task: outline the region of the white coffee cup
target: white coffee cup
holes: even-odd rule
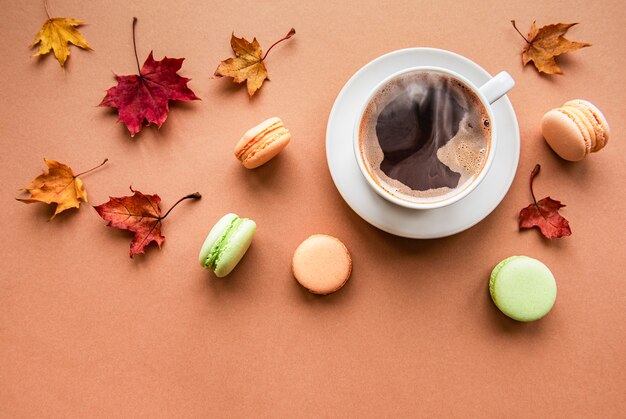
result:
[[[353,141],[354,151],[360,171],[369,184],[380,196],[393,203],[405,207],[415,209],[434,209],[452,204],[462,199],[474,190],[485,177],[490,169],[495,153],[497,145],[497,128],[491,105],[504,95],[514,86],[515,82],[507,72],[502,71],[481,86],[477,86],[458,73],[444,68],[428,66],[419,66],[405,69],[394,74],[385,79],[376,86],[369,95],[358,115],[354,130]],[[490,146],[483,167],[473,181],[453,195],[437,200],[425,200],[421,202],[417,197],[409,200],[398,197],[393,192],[385,189],[375,181],[367,167],[360,149],[359,135],[362,118],[371,101],[381,88],[394,79],[405,74],[415,72],[442,73],[460,81],[468,87],[478,97],[488,114],[491,124],[491,133]]]

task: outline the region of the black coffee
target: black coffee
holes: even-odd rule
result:
[[[409,201],[438,201],[454,195],[467,187],[480,173],[488,156],[491,140],[491,122],[485,107],[473,91],[462,82],[443,73],[418,71],[404,74],[382,86],[368,104],[361,120],[359,135],[360,151],[373,179],[391,194]]]

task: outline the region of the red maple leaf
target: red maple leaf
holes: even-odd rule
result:
[[[202,196],[198,192],[186,196],[180,199],[162,216],[159,204],[162,199],[157,195],[146,195],[130,187],[133,196],[111,197],[108,202],[94,207],[100,216],[108,222],[107,226],[130,231],[134,233],[130,246],[130,257],[145,252],[145,248],[152,242],[156,242],[160,248],[166,238],[161,233],[162,220],[182,201],[186,199],[198,199]]]
[[[565,237],[572,234],[568,221],[557,211],[566,206],[560,202],[549,197],[545,197],[538,202],[535,198],[533,187],[534,178],[540,172],[540,166],[538,163],[531,173],[530,184],[531,193],[534,202],[527,207],[521,210],[519,216],[519,229],[538,227],[543,235],[548,239]]]
[[[130,132],[132,137],[141,130],[143,122],[155,123],[159,128],[168,116],[169,100],[200,100],[187,85],[190,79],[179,76],[176,72],[181,69],[184,58],[171,58],[165,57],[160,61],[155,61],[151,52],[140,70],[136,49],[134,28],[137,18],[133,19],[133,44],[135,48],[135,55],[139,74],[122,76],[114,75],[119,85],[109,88],[105,97],[98,106],[103,107],[114,107],[118,109],[119,121],[124,122]]]

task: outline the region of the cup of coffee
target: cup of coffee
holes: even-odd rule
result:
[[[400,206],[416,209],[430,209],[446,206],[458,201],[475,189],[489,171],[497,146],[496,127],[491,105],[515,85],[509,73],[501,72],[479,88],[461,75],[447,69],[436,67],[416,67],[403,70],[385,79],[372,91],[357,119],[354,131],[354,150],[360,170],[372,188],[385,199]]]

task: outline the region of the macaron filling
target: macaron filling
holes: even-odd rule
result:
[[[284,127],[282,121],[278,120],[262,131],[258,134],[253,137],[239,152],[236,157],[242,161],[248,158],[248,154],[250,150],[253,146],[259,142],[267,135],[268,135],[274,131]]]
[[[284,127],[280,127],[275,133],[270,136],[262,143],[252,149],[250,149],[246,155],[242,155],[241,160],[247,160],[251,158],[260,151],[266,148],[278,139],[284,136],[288,131]]]
[[[245,219],[239,217],[235,217],[231,222],[222,235],[212,246],[205,262],[205,267],[215,270],[220,257],[223,253],[229,239],[239,227]]]
[[[594,128],[596,135],[597,140],[596,142],[596,146],[593,151],[598,151],[605,145],[606,141],[603,125],[601,120],[593,108],[585,104],[580,104],[586,106],[589,111],[594,119]]]
[[[565,109],[578,117],[578,118],[585,126],[589,135],[591,142],[592,151],[596,144],[596,135],[592,121],[590,121],[587,115],[580,109],[573,106],[564,106]]]

